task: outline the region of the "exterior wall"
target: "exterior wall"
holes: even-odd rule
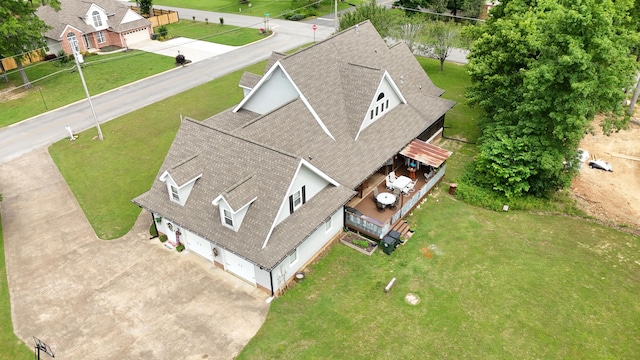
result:
[[[62,51],[62,47],[60,42],[53,39],[47,38],[46,39],[46,45],[48,49],[47,53],[50,54],[57,54],[61,49]]]
[[[427,142],[436,134],[443,129],[444,125],[445,117],[445,115],[443,115],[423,132],[417,137],[419,139],[423,141]]]
[[[68,26],[62,34],[61,39],[61,46],[63,50],[64,50],[66,54],[73,54],[71,47],[67,39],[67,35],[71,32],[74,33],[78,42],[79,51],[84,52],[88,50],[83,39],[82,40],[83,33],[76,29],[69,27]]]
[[[246,109],[260,114],[264,114],[283,105],[284,104],[297,98],[299,95],[291,83],[289,79],[284,73],[280,67],[276,67],[270,76],[243,106]]]
[[[304,184],[305,188],[306,202],[312,198],[325,187],[329,184],[327,181],[319,176],[302,164],[296,178],[293,181],[291,189],[287,194],[283,202],[279,211],[279,215],[275,223],[278,224],[290,215],[289,206],[289,196],[301,189]]]
[[[297,260],[292,264],[290,264],[289,256],[286,257],[272,270],[273,278],[274,293],[282,290],[291,278],[318,255],[320,250],[332,240],[337,235],[342,232],[344,226],[343,219],[343,209],[341,206],[336,212],[331,215],[332,223],[331,229],[326,232],[324,223],[309,236],[305,240],[297,249]],[[256,280],[258,280],[258,271],[256,271]],[[264,276],[262,273],[260,277],[262,280]],[[266,285],[261,282],[260,285]]]
[[[401,103],[401,100],[387,79],[383,77],[383,80],[380,84],[375,94],[371,104],[365,116],[364,122],[362,128],[366,128],[389,111]],[[380,103],[377,98],[380,93],[384,93],[385,97],[383,100],[385,102],[385,106],[383,111],[376,111],[376,109],[381,110]],[[388,107],[386,107],[386,101],[388,98]],[[371,115],[372,110],[374,115],[372,119]]]

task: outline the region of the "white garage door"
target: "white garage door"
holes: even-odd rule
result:
[[[245,260],[229,252],[225,252],[225,270],[229,271],[254,285],[256,284],[255,275],[255,269],[253,265]]]
[[[124,36],[127,46],[132,46],[133,44],[141,42],[146,40],[150,40],[150,36],[147,28],[144,28],[140,29],[124,33]]]
[[[201,256],[210,261],[213,261],[212,246],[211,242],[198,236],[190,233],[186,240],[186,248],[191,251]]]

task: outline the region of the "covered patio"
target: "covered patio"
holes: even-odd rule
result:
[[[418,139],[414,139],[385,165],[369,177],[358,189],[358,194],[347,203],[345,209],[345,225],[353,230],[376,239],[381,239],[391,231],[396,230],[405,236],[410,230],[408,225],[402,220],[443,177],[446,169],[445,161],[453,153],[437,146]]]

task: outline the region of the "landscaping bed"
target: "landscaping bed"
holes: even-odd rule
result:
[[[366,238],[358,234],[351,231],[347,231],[340,240],[341,243],[356,250],[357,251],[369,256],[374,253],[378,246],[378,244],[374,241]]]

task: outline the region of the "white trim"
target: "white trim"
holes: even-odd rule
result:
[[[406,100],[393,80],[387,71],[385,70],[377,87],[372,100],[369,107],[364,115],[364,116],[357,134],[356,135],[354,140],[358,140],[360,133],[374,122],[390,109],[388,108],[373,117],[373,119],[368,120],[370,115],[371,105],[377,102],[377,96],[382,92],[381,88],[386,78],[388,83],[399,98],[401,104],[407,104]],[[387,100],[390,96],[386,96]]]
[[[284,74],[298,94],[300,98],[312,115],[318,124],[322,129],[332,140],[336,141],[332,134],[320,118],[309,102],[297,86],[291,77],[287,72],[278,60],[260,80],[256,85],[243,99],[233,110],[234,113],[240,110],[244,105],[260,88],[265,82],[269,80],[275,70],[279,68]]]

